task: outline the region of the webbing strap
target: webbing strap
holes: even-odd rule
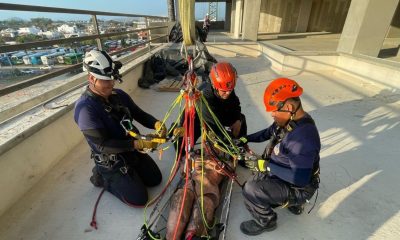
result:
[[[122,104],[118,94],[117,93],[113,91],[112,95],[110,97],[109,96],[110,100],[109,102],[105,101],[105,99],[93,93],[88,87],[84,93],[84,95],[85,95],[93,99],[102,104],[105,111],[110,114],[111,117],[119,122],[122,118],[116,113],[121,113],[121,112],[131,120],[132,119],[131,114],[129,108],[123,105]]]

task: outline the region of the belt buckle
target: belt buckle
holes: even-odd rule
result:
[[[110,113],[112,111],[112,107],[109,105],[105,105],[104,108],[106,112]]]
[[[109,160],[115,162],[117,161],[117,155],[115,154],[110,154],[109,156]]]
[[[125,175],[126,173],[127,175],[128,170],[129,169],[125,166],[124,166],[120,168],[121,173]]]

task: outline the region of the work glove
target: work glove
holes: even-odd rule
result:
[[[176,138],[183,137],[185,133],[185,128],[183,127],[176,127],[173,131],[173,137]]]
[[[139,140],[134,140],[134,147],[136,150],[151,149],[156,149],[159,145],[159,143],[153,142],[149,140],[137,139]]]
[[[247,146],[248,141],[246,137],[243,136],[243,137],[234,140],[234,144],[238,147],[242,147]]]
[[[245,166],[249,169],[254,172],[266,172],[268,171],[267,162],[266,160],[260,158],[260,157],[253,156],[249,158],[246,158],[244,162],[245,162]]]
[[[167,134],[167,129],[165,125],[161,121],[157,121],[155,124],[155,129],[157,133],[157,135],[161,138],[165,138]]]

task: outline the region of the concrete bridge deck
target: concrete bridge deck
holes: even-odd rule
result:
[[[297,75],[288,76],[298,81],[305,91],[302,97],[304,108],[315,118],[322,140],[321,163],[321,182],[318,199],[314,210],[309,214],[294,216],[285,209],[277,209],[278,217],[278,228],[274,231],[250,239],[400,239],[400,193],[397,186],[399,181],[398,160],[400,153],[400,96],[399,89],[386,88],[364,79],[351,77],[334,71],[324,72],[304,71]],[[135,239],[143,223],[143,210],[130,208],[122,204],[110,194],[105,193],[99,205],[97,221],[100,229],[96,231],[90,229],[92,209],[101,189],[93,187],[89,181],[92,165],[87,144],[83,141],[74,149],[0,219],[0,239],[28,239],[32,240],[51,239],[67,240],[78,239]],[[259,51],[257,43],[237,41],[218,34],[209,37],[208,50],[219,60],[229,61],[237,68],[240,79],[236,90],[241,100],[243,112],[247,116],[249,132],[253,132],[265,127],[272,123],[270,116],[265,112],[262,101],[263,91],[269,82],[280,75],[270,68],[271,64]],[[145,110],[161,118],[176,95],[172,93],[161,93],[150,90],[136,89],[131,97]],[[229,227],[227,239],[243,239],[247,237],[240,232],[239,226],[242,221],[252,218],[243,205],[240,189],[235,186],[231,208]],[[174,152],[170,151],[165,152],[162,160],[157,162],[165,175],[164,182],[171,166]],[[239,169],[240,180],[243,181],[250,175],[245,169]],[[252,144],[249,146],[259,153],[263,150],[264,144]],[[162,186],[150,190],[151,196],[155,196],[160,190]],[[311,205],[307,205],[306,210],[310,209]]]

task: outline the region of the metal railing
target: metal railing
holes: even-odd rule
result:
[[[140,32],[147,32],[147,40],[118,50],[109,54],[114,55],[148,44],[150,49],[150,44],[155,41],[166,38],[168,36],[167,31],[168,27],[167,22],[169,18],[165,17],[148,15],[119,13],[95,11],[61,8],[25,5],[2,3],[0,3],[0,10],[22,11],[56,13],[79,14],[90,15],[95,32],[94,34],[87,36],[66,38],[25,43],[23,43],[12,45],[6,45],[0,46],[0,53],[5,53],[9,52],[34,48],[51,46],[61,44],[73,44],[88,40],[96,40],[98,49],[103,49],[103,39],[113,37],[127,35]],[[125,31],[110,33],[100,33],[97,18],[99,16],[137,17],[145,18],[146,28],[135,29],[130,31]],[[16,91],[63,74],[74,70],[80,68],[82,64],[78,63],[52,72],[25,80],[5,87],[0,90],[0,96]],[[152,37],[151,30],[156,30],[159,29],[165,29],[165,34],[160,34]],[[150,23],[162,23],[162,26],[155,26],[149,27]]]

